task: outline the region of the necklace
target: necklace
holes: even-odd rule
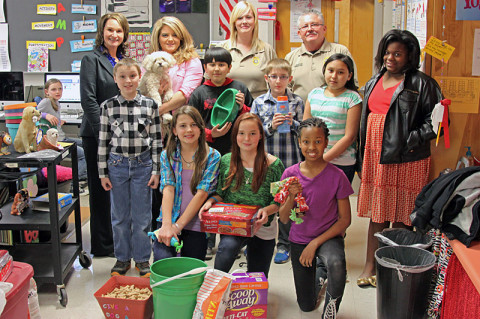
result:
[[[193,160],[190,162],[186,161],[182,154],[181,155],[182,160],[186,163],[187,168],[190,168],[191,166],[194,162],[194,160]]]

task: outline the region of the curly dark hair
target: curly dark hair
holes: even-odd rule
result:
[[[300,122],[300,123],[297,129],[297,135],[299,139],[301,138],[301,134],[303,129],[309,127],[315,127],[320,128],[324,131],[325,138],[328,138],[329,134],[329,130],[325,122],[321,119],[317,117],[312,117]]]
[[[408,61],[405,67],[404,73],[413,71],[418,69],[420,65],[420,47],[417,37],[410,32],[411,31],[394,29],[387,32],[380,41],[375,59],[375,66],[378,72],[382,69],[384,62],[384,57],[387,47],[392,43],[397,42],[402,43],[406,47],[408,55]]]

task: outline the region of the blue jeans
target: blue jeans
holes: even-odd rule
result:
[[[307,312],[314,310],[316,303],[319,290],[319,284],[316,280],[316,258],[319,258],[327,268],[328,280],[327,291],[329,298],[333,298],[337,299],[337,311],[343,295],[346,281],[346,264],[344,246],[344,237],[338,236],[328,240],[319,247],[316,252],[316,257],[313,258],[312,267],[304,267],[299,261],[300,256],[307,245],[291,243],[291,259],[297,298],[297,302],[301,310]]]
[[[199,259],[203,261],[205,260],[208,239],[205,233],[183,229],[180,236],[178,235],[179,240],[183,242],[183,246],[181,250],[181,257],[189,257]],[[165,258],[176,257],[177,255],[175,248],[171,246],[169,247],[157,241],[154,241],[153,248],[154,257],[154,261],[160,260]],[[161,228],[162,224],[160,221],[157,229]]]
[[[147,151],[136,157],[129,158],[110,153],[108,160],[108,175],[112,185],[110,192],[111,202],[111,214],[115,256],[120,261],[129,261],[132,257],[137,263],[149,261],[151,253],[151,241],[147,234],[150,230],[151,224],[151,203],[152,199],[151,190],[147,185],[152,173],[152,162],[150,152]]]
[[[79,180],[86,180],[87,178],[87,167],[84,150],[82,146],[83,146],[83,143],[81,139],[77,138],[66,138],[61,142],[75,142],[77,145],[77,150],[78,170],[78,176]]]
[[[245,237],[229,235],[220,235],[220,240],[214,263],[214,268],[229,273],[237,255],[242,247],[246,244],[247,246],[247,272],[263,272],[267,278],[268,276],[269,270],[272,259],[275,246],[275,239],[269,240],[264,240],[256,236],[252,237]]]

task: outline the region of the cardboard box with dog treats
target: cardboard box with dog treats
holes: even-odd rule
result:
[[[254,223],[259,206],[234,204],[220,202],[215,204],[206,212],[202,213],[201,231],[205,232],[232,235],[246,237],[253,237]]]

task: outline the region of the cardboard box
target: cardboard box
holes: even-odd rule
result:
[[[208,212],[203,213],[201,224],[201,231],[205,232],[232,235],[247,237],[252,237],[253,233],[254,221],[256,217],[256,214],[260,206],[232,204],[220,202],[213,205]]]
[[[233,273],[232,275],[236,277],[233,281],[231,287],[230,297],[227,308],[224,315],[224,319],[258,319],[267,318],[267,313],[268,281],[264,274],[260,272],[254,272],[250,273]]]

